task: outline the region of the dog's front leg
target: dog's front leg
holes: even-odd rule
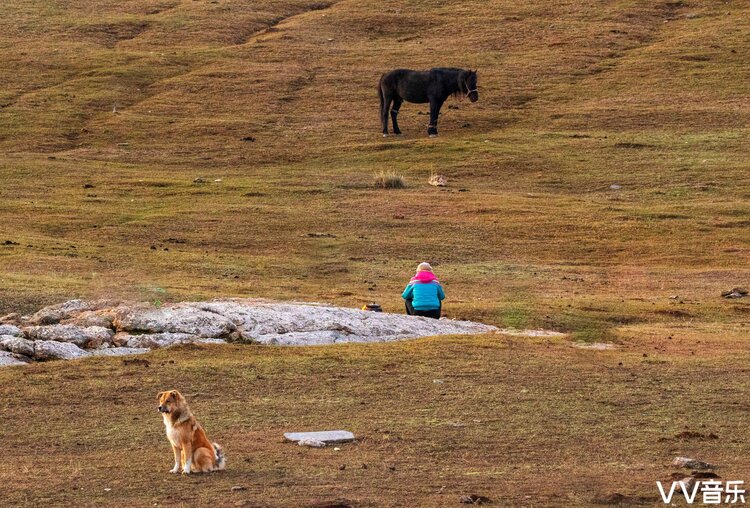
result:
[[[192,442],[188,441],[182,443],[182,451],[184,459],[183,465],[182,474],[190,474],[192,466],[193,458],[193,451]]]
[[[180,468],[180,464],[181,452],[180,448],[177,447],[173,445],[172,446],[174,457],[174,465],[172,469],[171,468],[170,473],[178,473]]]

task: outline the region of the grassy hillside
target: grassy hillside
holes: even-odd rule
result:
[[[417,261],[431,259],[448,288],[448,314],[517,326],[544,325],[590,337],[606,336],[611,326],[634,320],[659,321],[674,315],[670,295],[686,299],[678,314],[704,321],[734,321],[742,308],[718,300],[719,291],[747,281],[748,154],[749,12],[742,3],[621,1],[587,5],[560,1],[521,6],[516,2],[265,2],[263,10],[241,1],[202,2],[16,2],[0,23],[2,93],[0,115],[0,238],[15,244],[0,246],[1,311],[25,310],[70,296],[118,296],[162,301],[230,294],[320,300],[355,306],[375,299],[391,310],[400,309],[399,290]],[[401,115],[405,137],[384,139],[379,135],[376,84],[381,72],[397,66],[427,68],[438,64],[479,68],[480,103],[449,102],[444,109],[439,139],[425,138],[426,106],[406,104]],[[374,172],[391,169],[404,175],[409,186],[405,191],[372,188]],[[448,175],[449,188],[437,189],[425,183],[432,170]]]

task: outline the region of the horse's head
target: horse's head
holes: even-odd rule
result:
[[[468,70],[463,72],[461,76],[462,88],[465,94],[470,100],[472,102],[477,102],[479,97],[477,87],[477,71]]]

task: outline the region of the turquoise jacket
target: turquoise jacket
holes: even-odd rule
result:
[[[407,285],[401,297],[406,300],[412,300],[412,305],[415,310],[432,310],[441,308],[441,301],[446,297],[442,287],[439,282],[434,281],[429,283],[411,282]]]

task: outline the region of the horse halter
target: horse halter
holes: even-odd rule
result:
[[[468,80],[465,80],[463,84],[467,90],[467,91],[465,95],[467,98],[471,93],[476,92],[478,93],[478,89],[470,89],[468,85]]]

